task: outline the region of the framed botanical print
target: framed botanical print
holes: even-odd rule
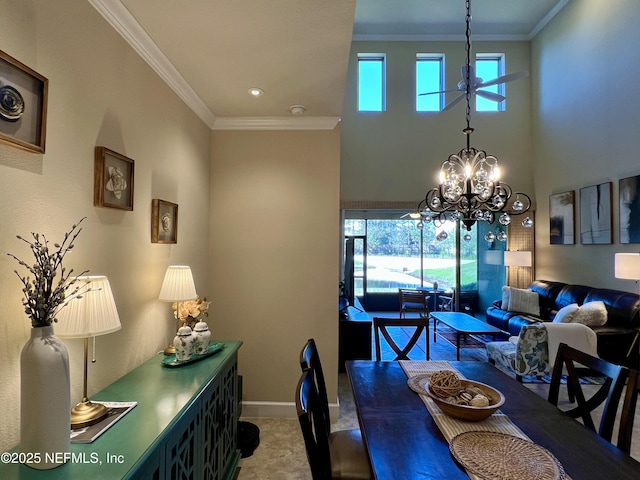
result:
[[[575,191],[566,192],[550,195],[549,201],[550,237],[550,244],[567,245],[575,243],[574,225],[575,201]]]
[[[44,153],[45,149],[48,85],[48,79],[41,75],[4,52],[0,50],[0,141],[31,152]]]
[[[134,172],[135,164],[134,160],[102,146],[95,147],[94,174],[94,206],[113,208],[132,211],[134,206]]]
[[[152,243],[171,244],[177,243],[178,215],[178,205],[170,202],[158,199],[152,199],[151,239]]]
[[[624,244],[635,243],[640,243],[640,175],[624,178],[619,180],[619,227],[620,243]]]
[[[612,244],[612,182],[607,182],[596,185],[585,187],[580,189],[580,238],[581,244]]]

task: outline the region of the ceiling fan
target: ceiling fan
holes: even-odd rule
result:
[[[469,93],[472,95],[477,95],[491,101],[498,102],[505,100],[504,96],[496,93],[483,90],[481,89],[492,86],[505,83],[527,77],[528,73],[527,70],[501,76],[491,80],[485,81],[480,77],[475,76],[475,68],[471,65],[462,65],[461,70],[462,80],[457,84],[457,88],[448,90],[433,92],[421,93],[420,96],[426,95],[456,92],[460,92],[460,95],[447,104],[443,110],[448,110],[464,99],[467,93],[467,79],[469,79]]]

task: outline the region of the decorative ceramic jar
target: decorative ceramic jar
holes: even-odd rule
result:
[[[20,451],[29,454],[33,461],[27,463],[31,468],[43,470],[55,468],[66,462],[70,451],[70,382],[68,353],[64,344],[54,333],[52,326],[31,328],[31,337],[23,347],[20,358],[21,378]]]
[[[194,344],[194,353],[200,355],[206,353],[210,344],[211,334],[207,323],[201,320],[195,325],[194,332],[195,341]]]
[[[179,329],[173,343],[176,353],[176,359],[180,361],[189,360],[194,352],[194,346],[195,338],[190,327],[185,325]]]

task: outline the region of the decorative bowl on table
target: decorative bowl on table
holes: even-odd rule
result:
[[[505,402],[505,397],[501,392],[490,386],[479,382],[460,379],[460,386],[461,390],[458,394],[444,398],[433,393],[430,383],[425,390],[427,394],[439,407],[448,416],[465,421],[480,421],[489,417],[499,409]],[[486,397],[487,402],[481,401],[472,401],[478,395]],[[461,398],[462,392],[471,392]],[[471,396],[470,400],[467,396]]]

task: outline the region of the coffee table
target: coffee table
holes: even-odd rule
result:
[[[492,335],[494,342],[497,334],[502,334],[501,330],[475,318],[465,313],[459,312],[433,312],[429,315],[434,319],[434,334],[436,331],[436,321],[439,321],[456,331],[456,350],[457,360],[460,360],[460,337],[472,334],[485,334]]]

